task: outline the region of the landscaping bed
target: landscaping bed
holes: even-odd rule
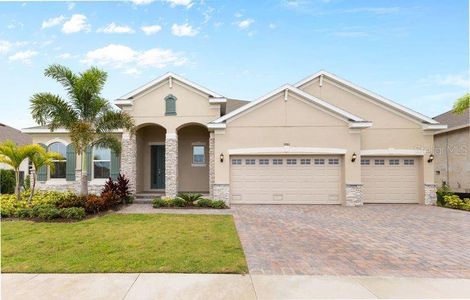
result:
[[[470,198],[461,198],[456,194],[454,194],[448,186],[444,185],[438,189],[436,193],[437,195],[437,205],[443,207],[456,209],[461,210],[470,211]]]
[[[201,208],[218,209],[224,209],[228,208],[224,201],[220,200],[215,200],[204,198],[203,199],[202,194],[192,193],[180,193],[177,197],[173,198],[168,197],[158,198],[154,199],[152,203],[153,207],[161,209],[170,208],[203,209]]]
[[[52,273],[123,272],[167,272],[190,273],[247,273],[247,267],[244,255],[232,217],[227,215],[178,215],[170,214],[147,215],[133,214],[129,215],[109,214],[104,216],[73,223],[54,223],[23,221],[2,221],[2,272]]]

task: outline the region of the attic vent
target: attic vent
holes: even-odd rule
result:
[[[170,94],[164,98],[165,102],[165,115],[169,116],[170,115],[176,115],[176,102],[177,98],[174,95]]]

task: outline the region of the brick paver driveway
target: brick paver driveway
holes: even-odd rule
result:
[[[236,224],[248,262],[250,272],[254,274],[299,274],[400,276],[470,278],[470,213],[456,210],[418,205],[366,205],[362,207],[327,206],[321,205],[310,206],[300,205],[233,205]]]

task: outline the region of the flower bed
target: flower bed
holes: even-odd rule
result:
[[[181,193],[177,197],[173,198],[167,197],[161,198],[157,198],[153,200],[153,207],[156,208],[204,208],[223,209],[228,208],[224,201],[220,200],[214,200],[203,198],[201,194]]]
[[[452,192],[448,186],[445,185],[443,186],[437,190],[437,205],[439,206],[456,209],[468,211],[470,211],[470,198],[466,198],[462,199],[457,195]]]

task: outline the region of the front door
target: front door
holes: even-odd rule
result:
[[[165,187],[165,145],[151,145],[151,189],[164,189]]]

